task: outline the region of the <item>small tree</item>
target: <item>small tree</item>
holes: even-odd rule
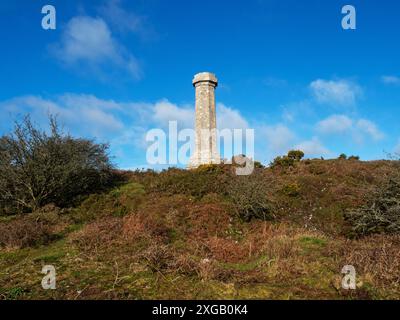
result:
[[[292,159],[296,161],[300,161],[304,156],[305,155],[303,151],[299,150],[292,150],[288,152],[287,156]]]
[[[347,159],[347,155],[343,153],[339,155],[338,159],[345,160]]]
[[[98,190],[110,182],[112,166],[107,153],[108,145],[104,144],[97,144],[90,140],[80,139],[75,139],[61,132],[55,118],[50,116],[50,130],[49,134],[34,127],[29,117],[25,117],[22,122],[17,122],[13,133],[0,138],[0,212],[8,214],[31,211],[49,203],[53,203],[59,206],[68,206],[75,197],[89,192]]]

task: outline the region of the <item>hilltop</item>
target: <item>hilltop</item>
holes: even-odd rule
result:
[[[203,166],[191,171],[172,169],[159,173],[151,171],[141,172],[118,171],[119,184],[106,190],[88,195],[75,206],[64,208],[48,205],[29,214],[3,217],[0,226],[0,297],[6,299],[290,299],[365,299],[400,298],[400,236],[386,228],[359,233],[357,215],[347,215],[354,209],[365,207],[385,191],[399,172],[398,161],[364,161],[339,159],[334,160],[300,160],[288,166],[258,167],[249,177],[233,177],[230,166]],[[41,267],[46,264],[55,265],[57,272],[57,290],[46,290],[41,289]],[[345,290],[341,288],[341,270],[344,265],[353,265],[357,272],[357,290]]]

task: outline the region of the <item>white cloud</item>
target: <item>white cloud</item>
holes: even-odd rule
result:
[[[400,85],[400,77],[394,76],[382,76],[381,79],[382,82],[386,84],[389,84]]]
[[[383,139],[384,138],[384,134],[377,128],[376,124],[371,121],[364,119],[359,119],[356,124],[356,128],[363,132],[373,139],[374,141],[378,141]]]
[[[109,110],[117,108],[117,104],[111,100],[102,100],[90,95],[82,95],[66,94],[52,99],[45,99],[39,96],[25,96],[19,97],[6,101],[0,103],[0,110],[5,110],[12,116],[29,113],[34,120],[41,125],[46,125],[48,114],[53,114],[58,116],[61,122],[65,124],[67,128],[78,134],[88,134],[92,136],[104,137],[109,134],[117,132],[124,127],[122,122]]]
[[[99,12],[104,19],[109,22],[112,27],[121,32],[128,32],[137,34],[143,37],[146,37],[153,33],[152,29],[148,24],[145,17],[124,9],[121,4],[121,0],[107,0],[103,5],[99,7]]]
[[[345,115],[333,115],[323,120],[322,120],[316,124],[316,131],[323,134],[350,134],[355,142],[361,143],[367,138],[377,141],[384,139],[384,134],[379,130],[376,124],[369,120],[365,119],[352,119]]]
[[[217,103],[217,128],[221,130],[224,129],[245,129],[249,127],[247,120],[241,115],[239,111],[228,107],[221,103]]]
[[[352,128],[353,124],[353,121],[348,117],[344,115],[333,115],[329,117],[319,122],[318,122],[316,127],[317,131],[325,134],[334,133],[342,133],[347,131]]]
[[[264,142],[259,140],[265,140],[266,144],[267,142],[267,147],[273,154],[284,153],[288,151],[291,147],[295,138],[295,134],[286,126],[282,124],[276,124],[278,125],[262,126],[255,129],[256,139],[257,142]]]
[[[152,118],[156,124],[158,124],[163,127],[168,127],[168,121],[177,121],[180,128],[194,128],[195,118],[195,111],[193,106],[179,106],[164,99],[158,102],[154,105]],[[241,115],[239,111],[232,108],[228,107],[222,103],[217,103],[217,129],[245,129],[249,127],[249,125],[245,118]]]
[[[331,154],[331,152],[325,147],[322,144],[317,137],[314,137],[310,140],[304,141],[300,143],[295,146],[295,149],[302,150],[308,158],[309,157],[314,157],[327,156]]]
[[[333,105],[346,106],[351,106],[355,104],[357,99],[362,93],[362,89],[356,84],[352,82],[345,80],[338,80],[336,81],[330,80],[317,79],[310,84],[310,88],[315,99],[320,103],[325,103]]]
[[[154,104],[154,113],[153,118],[155,122],[164,127],[167,127],[169,121],[177,121],[180,128],[194,128],[194,108],[188,108],[180,107],[172,103],[165,99],[164,99]]]
[[[79,69],[83,67],[89,68],[92,71],[103,74],[106,72],[102,69],[108,66],[107,65],[125,72],[135,79],[140,79],[142,73],[137,59],[124,48],[113,36],[106,22],[100,17],[95,18],[87,16],[78,16],[71,19],[67,24],[63,32],[60,42],[51,46],[51,51],[56,58],[66,65],[72,67]]]

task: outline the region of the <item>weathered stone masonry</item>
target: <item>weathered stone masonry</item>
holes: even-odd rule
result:
[[[193,81],[193,85],[195,88],[195,139],[195,149],[188,166],[190,168],[195,168],[203,164],[216,164],[221,162],[217,147],[216,120],[215,89],[218,84],[218,80],[214,74],[206,72],[195,74]]]

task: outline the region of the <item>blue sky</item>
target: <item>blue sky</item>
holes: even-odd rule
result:
[[[398,111],[400,103],[400,3],[396,1],[277,0],[231,1],[151,0],[53,1],[5,0],[0,2],[0,36],[2,43],[0,53],[0,135],[9,132],[15,119],[29,112],[38,125],[45,125],[48,112],[57,113],[66,130],[75,135],[109,142],[115,163],[122,168],[147,167],[145,135],[150,128],[166,128],[169,120],[178,120],[181,127],[193,127],[194,93],[191,81],[194,74],[203,71],[215,72],[220,82],[217,91],[218,128],[255,128],[255,157],[266,164],[274,157],[293,148],[302,148],[309,157],[337,157],[340,153],[355,154],[366,160],[386,158],[386,153],[400,151],[400,131]],[[57,11],[57,30],[43,30],[41,26],[41,7],[47,4],[54,5]],[[343,30],[341,26],[341,9],[346,4],[354,5],[357,13],[357,30]]]

